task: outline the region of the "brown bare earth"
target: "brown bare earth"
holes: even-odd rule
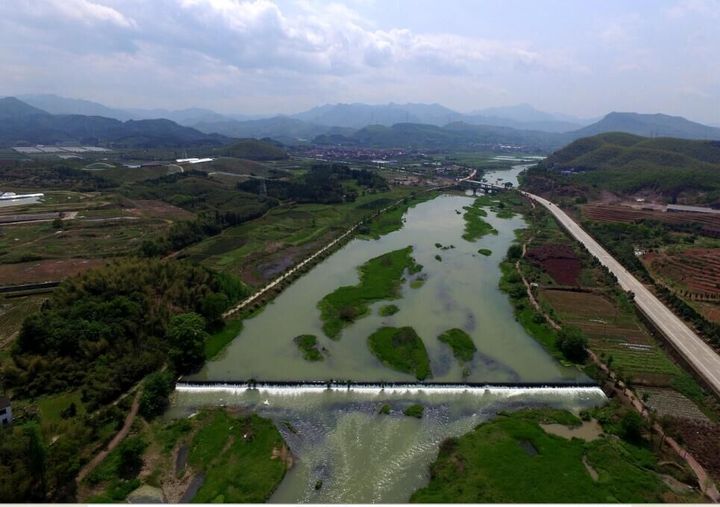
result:
[[[669,282],[683,291],[682,295],[692,300],[711,301],[720,301],[720,249],[704,248],[692,248],[677,252],[650,252],[643,256],[643,261],[652,273]]]
[[[582,214],[587,219],[602,222],[621,222],[630,223],[645,220],[656,221],[678,226],[699,226],[703,234],[720,238],[720,215],[716,214],[688,212],[668,212],[651,209],[639,209],[626,206],[595,204],[589,204],[582,207]]]
[[[546,244],[541,246],[535,247],[528,249],[526,256],[531,262],[545,271],[560,285],[568,285],[572,286],[577,285],[582,266],[580,261],[573,250],[569,245],[555,244]]]
[[[12,285],[43,282],[50,281],[59,281],[64,279],[84,272],[90,269],[104,265],[107,261],[100,259],[59,259],[57,260],[47,260],[10,264],[0,264],[0,285]]]
[[[669,421],[669,430],[678,435],[680,442],[698,461],[706,470],[710,475],[716,479],[720,479],[720,424],[682,419],[673,419]]]
[[[126,210],[130,213],[139,217],[150,218],[159,218],[171,220],[190,220],[194,217],[193,213],[159,200],[132,200],[130,202],[133,207]]]
[[[698,302],[696,305],[698,309],[704,317],[710,321],[716,322],[720,323],[720,303],[713,303]]]

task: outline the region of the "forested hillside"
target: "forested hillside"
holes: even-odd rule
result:
[[[526,187],[541,192],[564,185],[571,186],[580,191],[590,192],[601,189],[627,194],[643,191],[657,192],[670,202],[683,201],[710,204],[720,204],[720,141],[697,141],[669,138],[647,138],[621,133],[609,133],[580,139],[557,151],[528,172],[525,182]]]
[[[206,328],[218,323],[224,310],[244,294],[244,286],[227,278],[178,261],[166,262],[158,260],[124,260],[64,281],[40,311],[27,317],[12,350],[13,363],[3,371],[4,385],[12,389],[16,397],[35,397],[42,394],[81,389],[83,403],[92,408],[107,404],[149,373],[166,366],[178,373],[185,373],[201,365],[204,360],[202,337]],[[173,318],[182,314],[197,314],[178,334]]]

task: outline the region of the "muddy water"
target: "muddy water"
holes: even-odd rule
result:
[[[270,501],[279,503],[320,502],[335,503],[406,502],[414,491],[428,482],[428,466],[437,456],[439,445],[444,439],[466,433],[501,410],[513,410],[527,407],[548,406],[577,410],[601,404],[605,399],[600,390],[565,388],[530,391],[522,389],[491,389],[487,391],[439,393],[372,391],[327,391],[301,394],[290,390],[279,391],[212,392],[178,392],[170,416],[187,416],[200,407],[223,405],[243,408],[273,419],[296,458],[294,466],[288,473]],[[426,408],[422,419],[404,416],[401,410],[413,403],[421,403]],[[389,415],[378,414],[379,408],[386,403],[392,407]],[[322,481],[320,489],[315,488]]]
[[[218,359],[210,362],[195,378],[214,380],[321,380],[336,379],[362,381],[410,381],[412,376],[386,368],[369,351],[366,338],[381,326],[412,326],[423,340],[430,356],[434,381],[459,381],[463,379],[463,367],[454,359],[448,346],[438,341],[437,336],[453,327],[464,329],[472,337],[478,349],[466,380],[477,382],[520,382],[576,380],[577,370],[560,366],[515,322],[508,297],[497,288],[500,275],[499,265],[514,237],[514,231],[524,226],[522,218],[499,219],[490,211],[487,220],[500,232],[470,243],[462,238],[464,224],[462,207],[472,203],[472,197],[443,195],[409,210],[402,229],[375,240],[353,240],[294,283],[254,318],[245,321],[243,330]],[[374,303],[369,315],[344,328],[339,342],[324,337],[317,302],[340,286],[359,283],[357,267],[375,256],[412,245],[414,258],[422,265],[427,280],[421,288],[411,288],[408,280],[402,285],[402,297],[392,302],[401,309],[391,317],[381,317],[377,310],[387,302]],[[327,358],[321,362],[305,362],[292,339],[301,334],[317,334],[321,346],[327,348]],[[479,248],[489,248],[493,254],[487,257],[477,253]],[[507,182],[518,171],[506,171],[503,175]],[[434,243],[455,246],[447,250],[439,250]],[[496,181],[490,174],[487,181]]]
[[[560,367],[536,344],[514,320],[508,297],[498,290],[499,263],[514,238],[514,231],[525,224],[520,218],[500,219],[490,214],[488,220],[500,232],[471,244],[461,238],[463,230],[462,207],[473,202],[471,197],[444,195],[408,211],[404,228],[375,241],[353,240],[287,289],[259,315],[245,321],[244,329],[219,360],[210,362],[197,377],[218,380],[308,380],[333,379],[413,381],[411,377],[385,368],[368,351],[366,338],[381,325],[412,325],[423,339],[430,355],[434,381],[460,381],[463,373],[447,347],[436,339],[445,330],[456,326],[467,330],[478,348],[468,381],[572,381],[581,377],[577,370]],[[600,389],[572,388],[534,390],[493,388],[486,390],[355,389],[302,391],[290,387],[259,390],[181,390],[176,393],[170,417],[184,417],[205,406],[236,406],[273,419],[297,460],[270,501],[282,503],[311,502],[345,503],[404,502],[429,480],[428,466],[437,456],[439,443],[448,437],[462,435],[500,411],[543,406],[580,410],[606,401]],[[337,343],[323,336],[316,303],[326,294],[343,285],[358,283],[357,267],[373,257],[412,244],[416,260],[424,266],[427,282],[419,289],[402,286],[402,297],[394,302],[401,310],[389,318],[376,314],[382,303],[374,304],[371,314],[345,329]],[[291,341],[294,335],[314,333],[331,354],[323,363],[305,362]],[[402,415],[402,410],[413,403],[422,403],[426,410],[421,420]],[[484,176],[493,184],[498,178],[515,183],[520,168]],[[383,416],[377,412],[384,403],[390,404],[391,413]],[[489,258],[476,253],[482,247],[493,251]],[[433,246],[436,242],[456,248],[442,251]],[[442,255],[442,263],[433,258],[436,254]]]

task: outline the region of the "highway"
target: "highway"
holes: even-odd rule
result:
[[[720,356],[691,329],[656,297],[562,210],[548,200],[533,194],[522,192],[522,194],[534,200],[549,210],[574,238],[585,246],[589,252],[593,255],[616,276],[620,285],[624,290],[633,292],[636,304],[648,319],[650,319],[670,342],[676,350],[720,397]]]

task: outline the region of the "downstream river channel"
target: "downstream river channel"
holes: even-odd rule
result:
[[[566,382],[570,385],[585,378],[577,369],[561,366],[534,341],[515,320],[508,297],[497,288],[500,276],[499,264],[523,222],[521,216],[503,220],[488,210],[487,220],[499,232],[470,243],[463,239],[463,207],[474,202],[470,196],[443,195],[409,209],[402,229],[375,240],[354,239],[290,286],[258,315],[244,322],[244,329],[219,358],[208,363],[195,379],[227,381],[254,379],[259,381],[336,380],[413,382],[413,376],[386,368],[369,351],[366,338],[381,326],[412,326],[425,343],[431,361],[432,377],[425,382]],[[294,453],[295,463],[271,500],[277,502],[404,502],[429,479],[428,467],[437,455],[439,445],[445,438],[461,435],[498,412],[532,406],[552,406],[575,410],[603,403],[604,397],[600,389],[573,388],[533,390],[499,388],[466,392],[459,390],[388,390],[372,389],[303,391],[289,388],[261,390],[178,390],[171,416],[187,416],[201,406],[239,406],[273,418]],[[403,284],[402,297],[394,301],[400,312],[386,318],[377,314],[382,302],[372,305],[370,314],[344,329],[340,340],[334,341],[324,336],[317,303],[337,287],[359,283],[356,268],[373,257],[412,245],[413,255],[428,279],[419,289]],[[478,349],[466,378],[448,346],[436,339],[442,332],[455,327],[466,330]],[[324,362],[306,362],[292,340],[300,334],[314,334],[329,353]],[[517,166],[512,170],[484,176],[493,183],[499,177],[516,184],[516,175],[525,167]],[[403,416],[402,409],[413,403],[423,403],[426,412],[421,419]],[[389,415],[377,414],[384,402],[392,407]],[[480,248],[492,250],[488,257],[477,253]],[[436,243],[455,248],[439,250]]]

